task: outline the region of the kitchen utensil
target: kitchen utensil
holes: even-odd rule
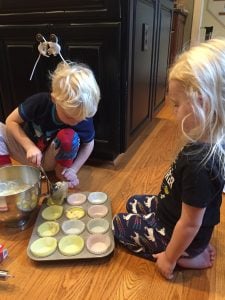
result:
[[[0,224],[10,227],[14,227],[23,230],[35,219],[38,205],[39,198],[41,193],[41,174],[39,169],[35,167],[23,165],[16,165],[14,166],[8,166],[0,168]]]
[[[49,191],[50,196],[54,191],[58,189],[57,185],[52,183],[49,178],[46,172],[42,166],[41,164],[39,167],[41,172],[42,172],[47,182],[48,187]]]
[[[9,278],[10,277],[15,277],[13,275],[9,274],[10,273],[6,270],[0,270],[0,280],[5,280]]]
[[[66,197],[67,197],[68,187],[68,183],[64,181],[59,181],[55,183],[52,183],[49,178],[43,167],[40,164],[40,167],[39,167],[45,178],[47,182],[48,194],[48,204],[51,205],[57,204],[61,205]]]

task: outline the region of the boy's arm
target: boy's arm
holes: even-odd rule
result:
[[[61,174],[57,170],[57,166],[56,169],[57,177],[61,180],[67,180],[69,185],[69,188],[72,188],[78,185],[79,184],[79,180],[77,176],[77,174],[80,169],[89,157],[94,147],[94,140],[90,141],[92,142],[81,144],[78,154],[74,162],[71,167],[67,168],[64,168],[64,169]]]
[[[74,162],[70,168],[73,168],[74,172],[75,170],[76,175],[80,169],[89,157],[93,150],[94,146],[94,140],[90,141],[92,142],[86,143],[81,144],[81,145],[76,158]]]
[[[27,160],[31,163],[36,165],[40,165],[41,162],[42,154],[38,147],[34,144],[26,134],[22,128],[21,125],[24,121],[23,120],[20,116],[18,111],[18,107],[7,117],[6,122],[6,127],[7,129],[10,133],[16,140],[25,150],[27,154]]]
[[[205,208],[201,208],[193,207],[182,202],[182,209],[181,216],[177,223],[175,227],[170,241],[165,251],[153,256],[157,259],[157,265],[161,274],[168,279],[172,279],[172,274],[175,267],[177,261],[189,246],[196,235],[202,223],[203,217],[205,212]]]

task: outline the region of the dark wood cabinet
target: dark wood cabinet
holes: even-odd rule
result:
[[[157,6],[155,1],[143,1],[139,0],[135,2],[132,19],[131,29],[133,26],[133,34],[130,40],[131,44],[129,48],[134,50],[130,51],[131,58],[129,62],[130,63],[128,71],[128,88],[127,107],[126,134],[125,147],[131,144],[136,137],[143,128],[145,124],[151,120],[152,114],[152,105],[150,97],[151,85],[151,76],[154,40],[153,39],[155,31],[155,18],[157,10]]]
[[[164,0],[165,1],[160,1],[159,10],[159,14],[157,26],[158,32],[156,42],[156,50],[155,54],[156,64],[156,76],[155,74],[156,81],[154,85],[155,89],[154,88],[152,92],[156,94],[153,96],[154,106],[154,111],[157,111],[162,103],[163,103],[166,91],[167,81],[167,71],[169,63],[170,40],[171,26],[172,19],[171,0],[169,4],[169,2]]]
[[[94,119],[96,131],[95,149],[91,157],[110,160],[115,159],[117,155],[125,151],[143,129],[146,124],[150,122],[155,109],[162,103],[164,96],[170,32],[172,15],[172,1],[138,0],[129,1],[109,0],[102,1],[98,0],[76,0],[58,1],[40,1],[36,3],[25,1],[0,1],[0,63],[0,117],[3,122],[8,114],[21,102],[28,96],[34,93],[49,90],[49,72],[53,71],[57,64],[61,60],[59,56],[46,58],[42,56],[31,81],[29,79],[35,62],[39,54],[37,49],[38,43],[35,39],[36,34],[40,33],[48,40],[51,33],[58,35],[62,54],[65,59],[83,62],[89,65],[94,72],[101,89],[101,99],[98,111]]]
[[[41,0],[37,1],[17,0],[0,0],[1,24],[5,24],[22,22],[23,23],[32,23],[35,21],[39,23],[44,22],[71,22],[97,20],[95,21],[110,20],[114,20],[121,17],[121,7],[123,0],[61,0]],[[129,2],[128,0],[123,2]]]
[[[174,61],[177,55],[178,55],[182,52],[183,48],[183,43],[184,31],[187,15],[187,13],[180,9],[174,9],[172,26],[171,37],[170,59],[170,63],[171,65]]]
[[[128,62],[128,73],[127,77],[128,85],[128,90],[127,103],[124,123],[125,125],[125,132],[124,145],[125,149],[133,142],[147,124],[151,121],[153,116],[157,109],[162,105],[165,96],[169,53],[171,25],[173,9],[173,1],[165,0],[158,1],[152,0],[135,0],[133,6],[133,10],[130,11],[130,19],[129,30],[132,36],[129,40],[130,44],[128,48],[131,57]]]

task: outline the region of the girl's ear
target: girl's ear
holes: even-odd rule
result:
[[[199,93],[198,98],[197,100],[201,108],[208,112],[209,112],[210,108],[210,104],[207,100],[206,102],[206,98],[204,101],[202,95],[200,94]]]
[[[201,94],[198,94],[198,103],[199,103],[202,108],[203,106],[203,99]]]

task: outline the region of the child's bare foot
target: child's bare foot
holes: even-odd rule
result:
[[[180,266],[184,268],[201,269],[212,267],[213,263],[215,259],[216,253],[215,248],[211,245],[209,244],[205,250],[200,254],[197,256],[193,258],[180,258],[177,263]]]

